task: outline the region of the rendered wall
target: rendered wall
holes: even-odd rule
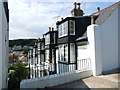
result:
[[[7,23],[6,16],[4,10],[2,2],[0,0],[0,11],[3,13],[0,13],[0,89],[3,88],[7,88],[7,77],[8,69],[7,71],[8,61],[8,38]]]
[[[96,76],[102,74],[102,58],[101,51],[102,47],[101,42],[101,36],[100,27],[97,25],[93,25],[95,24],[88,26],[87,30],[88,42],[88,50],[91,52],[88,52],[90,55],[92,65],[93,75]]]
[[[119,20],[120,21],[119,19],[118,21],[118,9],[117,7],[114,12],[113,10],[113,12],[108,18],[100,27],[101,33],[102,49],[102,67],[103,71],[106,71],[111,69],[119,67],[118,66],[118,22]]]

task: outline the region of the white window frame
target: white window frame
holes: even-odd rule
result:
[[[65,22],[59,25],[58,28],[58,32],[59,38],[62,37],[69,35],[68,34],[68,21],[65,21]]]

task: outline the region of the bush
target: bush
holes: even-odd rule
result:
[[[9,65],[8,70],[9,68],[9,71],[8,76],[9,74],[8,88],[10,89],[13,88],[11,89],[15,88],[13,89],[18,88],[20,87],[20,83],[23,79],[27,79],[29,75],[28,69],[26,67],[27,65],[19,61],[16,62],[16,63]]]

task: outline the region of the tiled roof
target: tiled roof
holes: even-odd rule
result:
[[[104,11],[115,6],[120,4],[120,1],[108,7],[106,7],[106,8],[96,12],[91,14],[91,15],[95,15],[99,14],[99,13]]]

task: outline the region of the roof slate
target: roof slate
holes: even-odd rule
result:
[[[95,24],[100,25],[105,21],[107,20],[107,19],[112,13],[120,4],[120,1],[104,9],[90,15],[99,15],[97,19],[95,20]]]

